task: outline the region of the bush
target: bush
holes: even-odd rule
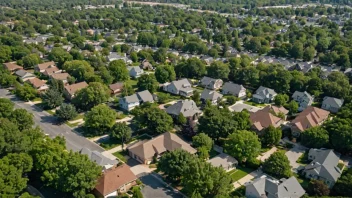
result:
[[[253,158],[248,160],[247,160],[245,164],[247,168],[248,167],[254,169],[258,169],[261,165],[262,162],[259,160],[255,158]]]

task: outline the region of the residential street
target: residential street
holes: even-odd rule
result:
[[[22,108],[26,110],[34,115],[34,121],[36,125],[40,126],[41,129],[52,138],[58,136],[64,136],[66,140],[66,146],[68,150],[79,151],[84,147],[101,152],[105,150],[93,142],[92,142],[81,136],[80,136],[73,132],[71,128],[64,124],[60,125],[57,125],[57,119],[53,116],[37,107],[37,106],[26,103],[15,98],[14,95],[9,95],[8,90],[0,89],[0,98],[8,98],[15,103],[15,108]]]

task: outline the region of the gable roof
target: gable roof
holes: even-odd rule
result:
[[[226,82],[223,87],[222,90],[223,88],[223,93],[230,93],[234,95],[237,95],[241,92],[239,91],[246,90],[242,85],[237,84],[229,82]]]
[[[37,66],[39,70],[43,70],[46,69],[51,66],[55,66],[55,62],[51,61],[49,62],[47,62],[39,64]]]
[[[45,82],[37,78],[32,78],[34,79],[29,79],[27,82],[33,86],[33,87],[38,88],[46,84]]]
[[[51,75],[52,78],[58,80],[66,80],[71,76],[67,73],[55,73]]]
[[[255,94],[256,93],[255,95],[259,95],[260,97],[267,98],[271,98],[276,95],[278,94],[272,89],[265,87],[261,86],[256,90]]]
[[[118,83],[110,84],[109,86],[110,90],[114,91],[120,89],[122,89],[124,85],[124,83],[122,82],[116,82]]]
[[[96,163],[101,166],[109,165],[113,165],[118,164],[118,161],[116,160],[112,160],[104,156],[104,155],[97,151],[92,151],[89,149],[85,147],[80,150],[81,155],[82,154],[83,154],[87,155],[90,160]]]
[[[137,92],[137,94],[139,101],[144,102],[153,102],[154,100],[152,94],[147,90],[143,90],[145,91]]]
[[[15,75],[16,75],[20,77],[26,77],[24,76],[31,77],[35,77],[35,75],[31,73],[21,69],[19,71],[18,69],[15,73]]]
[[[329,112],[325,110],[316,107],[310,106],[307,107],[307,108],[300,113],[299,114],[291,123],[295,126],[301,131],[303,131],[311,127],[317,126],[320,123],[324,120],[328,118]]]
[[[166,110],[167,113],[173,115],[177,115],[177,116],[181,113],[186,117],[190,117],[196,114],[201,112],[198,107],[197,107],[195,102],[192,100],[182,100],[168,107]]]
[[[166,132],[154,138],[154,139],[142,141],[136,144],[129,147],[128,150],[133,153],[145,159],[151,159],[156,154],[160,154],[166,151],[172,151],[178,149],[182,149],[192,154],[196,153],[197,151],[186,142],[184,141],[174,133]]]
[[[123,100],[127,103],[134,103],[139,102],[139,100],[136,94],[134,94],[132,95],[123,97],[121,100]]]
[[[326,96],[325,98],[324,96],[323,103],[323,104],[326,103],[333,107],[337,108],[341,108],[344,102],[344,100],[342,99],[335,98]]]
[[[212,101],[220,99],[224,96],[223,95],[217,92],[212,90],[204,89],[202,93],[201,94],[201,99],[206,100],[210,100]]]
[[[278,127],[279,123],[280,125],[283,120],[282,119],[278,117],[273,115],[273,114],[266,110],[260,110],[256,112],[251,112],[250,117],[250,119],[254,126],[258,131],[260,131],[270,126],[271,125],[275,127]]]
[[[47,68],[46,68],[44,72],[42,73],[45,75],[49,76],[58,71],[60,70],[55,66]]]
[[[3,63],[5,69],[6,69],[10,71],[19,70],[19,69],[23,69],[24,68],[14,63],[8,62],[10,63]]]
[[[71,95],[73,95],[78,91],[81,89],[85,88],[89,85],[84,81],[79,83],[68,85],[65,86],[65,90]]]
[[[205,76],[200,80],[200,84],[204,87],[210,88],[214,88],[214,86],[217,81],[221,81],[221,85],[222,84],[222,80],[220,79],[216,79]]]
[[[128,66],[127,68],[131,75],[132,70],[133,71],[137,73],[143,72],[143,69],[139,68],[141,67],[135,66]]]
[[[172,81],[171,84],[173,84],[176,88],[178,90],[184,90],[186,91],[193,88],[191,88],[192,83],[187,79],[185,79],[187,78],[176,81]]]
[[[307,92],[306,91],[302,92],[298,91],[295,91],[293,95],[292,94],[292,98],[297,98],[295,97],[302,98],[306,98],[311,101],[315,100],[314,99],[314,97]]]
[[[97,184],[95,188],[101,195],[105,196],[111,193],[116,191],[122,187],[125,184],[135,181],[137,178],[130,169],[130,168],[127,164],[123,164],[123,165],[113,167],[104,171],[103,175],[98,179]]]
[[[282,106],[280,107],[273,105],[268,105],[262,109],[262,111],[266,111],[268,112],[272,111],[276,114],[283,113],[285,115],[287,115],[289,111]]]

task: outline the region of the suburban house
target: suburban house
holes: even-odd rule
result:
[[[138,78],[139,77],[143,74],[144,74],[144,70],[137,66],[131,66],[127,67],[127,68],[129,72],[130,77],[134,78]]]
[[[282,117],[278,115],[282,114],[281,115],[285,118],[283,119],[286,120],[287,114],[290,112],[282,106],[280,107],[273,105],[268,105],[262,109],[262,111],[266,111],[271,113],[279,117]]]
[[[135,174],[130,170],[130,166],[126,164],[123,164],[119,166],[114,166],[106,170],[104,170],[102,176],[98,179],[97,184],[94,189],[93,192],[97,197],[102,198],[107,198],[116,197],[122,193],[126,193],[129,189],[137,184],[136,182],[137,178]]]
[[[104,155],[97,151],[92,151],[89,149],[85,147],[80,150],[80,154],[87,155],[90,160],[94,162],[100,166],[104,166],[102,167],[109,166],[107,167],[112,166],[118,164],[118,161],[116,160],[112,160],[104,156]]]
[[[205,88],[207,89],[216,90],[216,89],[220,89],[223,84],[223,81],[220,79],[215,79],[208,77],[204,76],[200,81],[200,85]]]
[[[236,83],[226,82],[223,87],[222,90],[222,94],[227,95],[231,95],[235,96],[239,98],[245,98],[246,96],[246,87],[245,89],[242,85],[234,84]]]
[[[223,96],[223,95],[217,92],[217,91],[206,89],[205,88],[201,94],[201,97],[200,98],[203,103],[207,103],[206,102],[208,99],[212,104],[216,104],[220,101]]]
[[[119,106],[123,109],[129,111],[133,109],[143,103],[148,102],[153,103],[154,101],[153,95],[147,90],[139,92],[130,96],[126,96],[122,98],[119,99]]]
[[[124,84],[123,82],[116,82],[118,83],[110,84],[109,87],[110,91],[111,89],[111,94],[114,95],[118,94],[122,91]]]
[[[17,70],[15,73],[16,76],[21,80],[23,81],[21,82],[24,82],[30,79],[36,78],[36,76],[32,73],[30,73],[24,70]]]
[[[186,117],[187,118],[189,122],[198,120],[198,118],[201,112],[194,101],[192,100],[182,100],[166,108],[166,112],[170,115],[176,118],[182,113],[184,117]]]
[[[274,90],[266,87],[260,86],[256,91],[254,95],[253,96],[252,100],[257,103],[269,103],[274,99],[277,94]]]
[[[278,117],[274,115],[267,109],[263,109],[256,112],[251,112],[250,115],[250,119],[253,124],[252,125],[252,129],[256,131],[258,134],[259,135],[263,135],[263,130],[270,126],[271,125],[275,127],[276,128],[281,126],[282,123],[283,125],[284,119]]]
[[[68,85],[67,84],[64,88],[64,92],[63,93],[65,97],[69,100],[72,100],[75,96],[76,92],[84,88],[88,87],[88,84],[84,81],[79,83]]]
[[[16,64],[17,63],[12,63],[10,62],[8,63],[3,63],[4,67],[4,69],[5,69],[11,72],[12,73],[18,70],[23,70],[23,67]]]
[[[163,86],[163,90],[167,92],[171,93],[175,95],[179,95],[187,97],[189,97],[193,95],[192,83],[187,79],[182,79],[177,81],[173,81],[170,83],[165,83]]]
[[[30,84],[36,89],[39,91],[37,92],[42,92],[47,90],[48,88],[49,90],[49,86],[43,81],[37,78],[33,78],[26,81],[26,82]]]
[[[49,67],[44,70],[45,71],[41,73],[46,76],[50,76],[55,73],[60,73],[63,71],[58,68],[54,66],[51,67]]]
[[[305,193],[305,191],[294,176],[291,177],[287,179],[283,178],[279,180],[272,178],[270,178],[265,175],[264,175],[247,184],[246,187],[246,191],[245,196],[248,198],[267,198],[265,197],[272,198],[298,198],[302,197]]]
[[[302,111],[307,108],[307,107],[312,105],[314,101],[314,97],[309,94],[309,93],[305,91],[303,92],[295,91],[293,95],[292,94],[293,101],[294,99],[297,103],[298,101],[299,107],[298,111]]]
[[[67,73],[55,73],[51,75],[50,78],[53,79],[62,81],[64,85],[68,83],[68,78],[71,76]]]
[[[188,143],[184,141],[174,133],[166,132],[150,140],[146,140],[138,142],[135,144],[127,148],[129,152],[130,157],[144,164],[150,164],[155,158],[158,159],[164,153],[169,151],[173,151],[177,149],[181,149],[186,151],[192,154],[194,154],[198,151],[192,147]]]
[[[35,65],[34,67],[34,71],[42,73],[46,70],[45,69],[52,67],[56,67],[56,66],[55,62],[51,61],[52,62],[47,62]]]
[[[328,119],[329,113],[328,111],[316,107],[310,106],[304,110],[300,113],[298,115],[291,123],[291,127],[292,135],[296,137],[298,137],[300,134],[302,132],[309,128],[314,127],[320,125],[326,120]]]
[[[238,161],[236,159],[229,155],[224,153],[222,153],[212,158],[207,161],[215,167],[221,167],[226,171],[230,171],[237,168],[235,167],[238,165]]]
[[[331,112],[333,113],[337,113],[342,106],[344,102],[344,100],[326,96],[327,97],[324,97],[321,108]]]
[[[130,62],[126,56],[125,52],[122,56],[115,52],[110,52],[110,53],[107,57],[107,61],[110,62],[114,61],[115,60],[122,60],[126,63]]]
[[[309,150],[308,157],[309,160],[312,160],[308,165],[304,167],[303,172],[306,178],[312,179],[321,180],[327,185],[331,188],[333,187],[337,180],[341,175],[342,171],[337,166],[339,162],[340,159],[338,155],[331,149],[313,149],[313,148]]]
[[[153,70],[154,69],[151,63],[146,59],[144,59],[141,64],[140,67],[141,69],[146,70]]]

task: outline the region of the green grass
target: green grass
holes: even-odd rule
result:
[[[266,104],[262,104],[256,103],[252,101],[244,101],[244,105],[245,104],[257,107],[263,107],[268,106]]]
[[[112,154],[120,160],[126,163],[127,162],[127,158],[126,160],[125,156],[128,155],[127,151],[119,151]]]
[[[295,176],[297,180],[304,189],[308,189],[308,186],[310,181],[302,176],[297,174],[298,173],[293,173],[293,176]]]
[[[346,165],[342,163],[338,163],[337,167],[341,169],[339,170],[343,170],[345,166]]]
[[[308,152],[305,152],[304,154],[300,156],[296,162],[300,164],[301,164],[305,165],[309,163],[308,156]]]
[[[137,83],[138,81],[134,79],[131,79],[125,82],[130,85],[133,89],[137,89]]]
[[[117,119],[122,119],[127,117],[127,115],[121,112],[118,112],[116,118]]]
[[[42,99],[40,98],[35,98],[31,101],[34,102],[42,102]]]
[[[69,121],[75,121],[76,120],[83,119],[84,118],[84,114],[78,114],[76,117]]]
[[[79,126],[79,122],[73,123],[69,123],[68,121],[66,122],[65,123],[65,124],[72,128]]]
[[[229,172],[228,173],[234,181],[237,181],[242,178],[249,174],[251,172],[255,170],[250,168],[238,166],[237,169],[233,170]]]
[[[107,150],[109,150],[116,147],[121,145],[119,140],[108,138],[108,139],[100,144],[100,146]]]
[[[51,115],[54,115],[56,113],[52,110],[44,110],[47,112]]]

